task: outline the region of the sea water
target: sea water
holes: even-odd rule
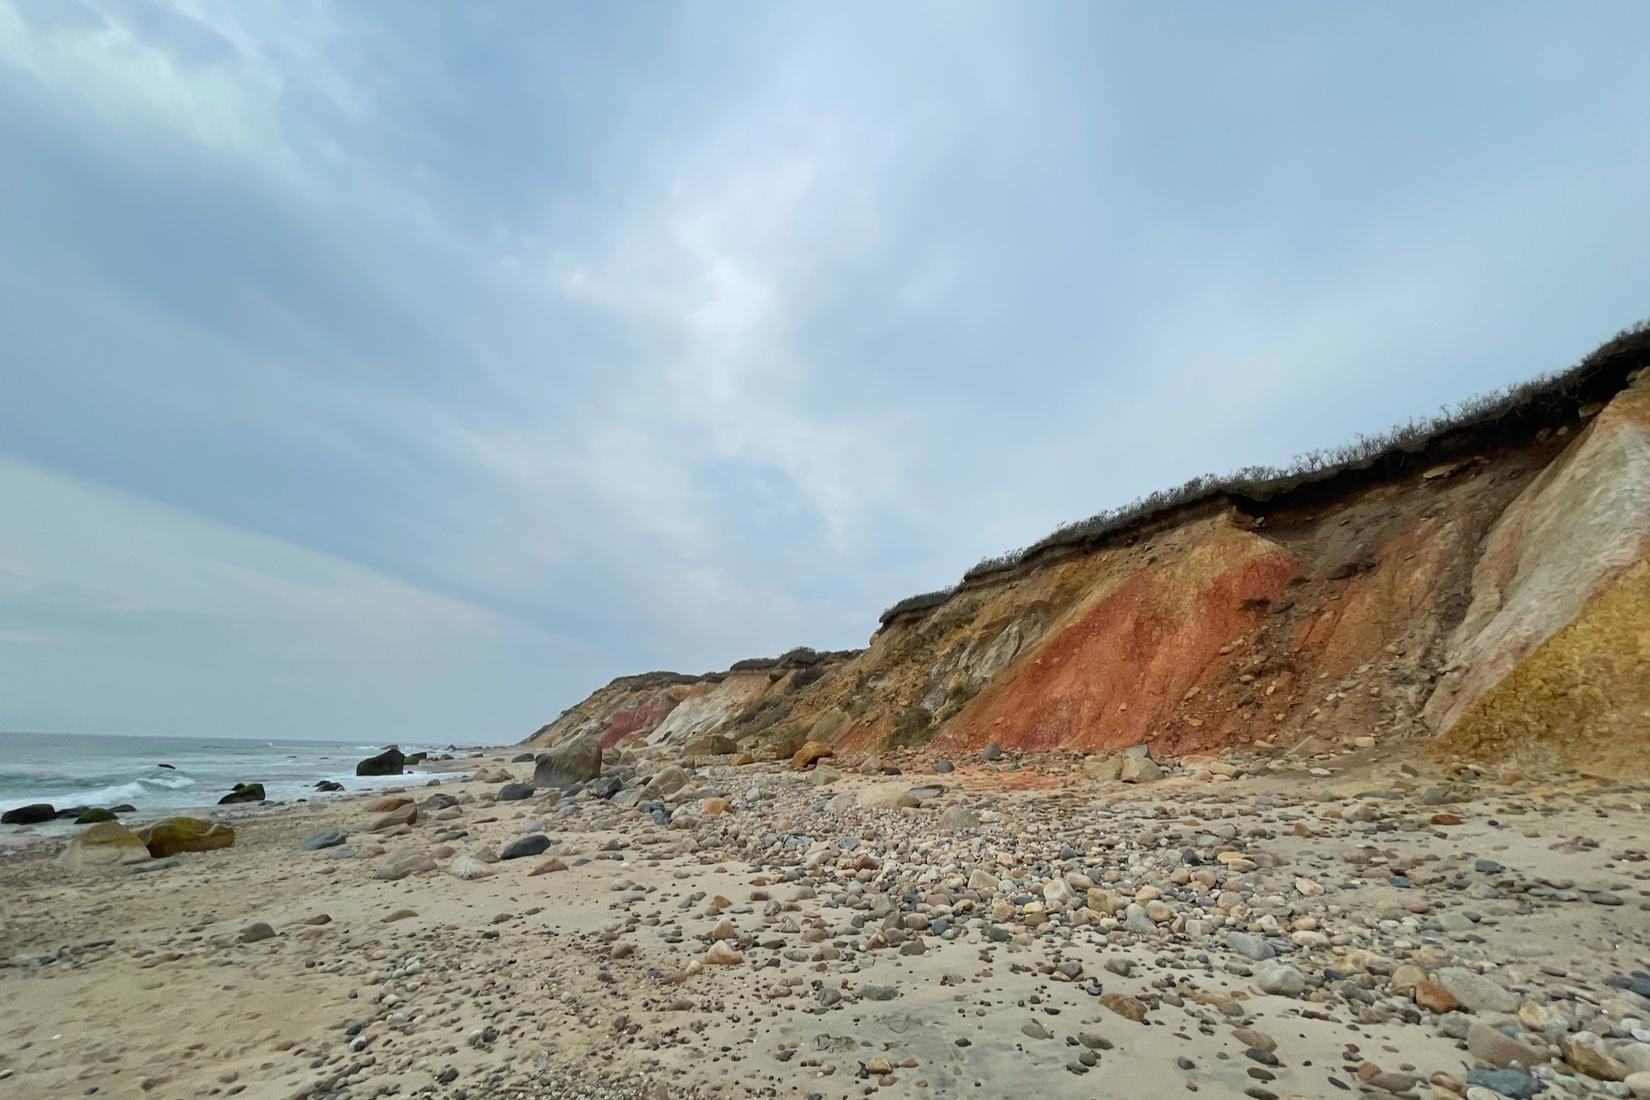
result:
[[[346,790],[361,790],[408,782],[408,777],[356,777],[356,763],[383,750],[384,745],[360,741],[349,742],[24,733],[0,731],[0,811],[31,803],[50,803],[56,807],[133,805],[138,814],[212,806],[238,782],[262,782],[267,799],[281,801],[317,796],[313,785],[324,778],[343,784]],[[402,752],[447,751],[446,747],[398,744]]]

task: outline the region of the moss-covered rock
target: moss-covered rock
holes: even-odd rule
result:
[[[174,817],[143,826],[135,831],[153,857],[162,858],[184,852],[200,852],[230,847],[234,843],[235,831],[231,826],[189,817]]]
[[[266,797],[264,788],[261,783],[237,783],[230,793],[220,798],[219,804],[230,804],[259,802],[264,801]]]
[[[115,821],[117,817],[111,810],[99,807],[91,807],[82,811],[75,819],[75,824],[90,824]]]

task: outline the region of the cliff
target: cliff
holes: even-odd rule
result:
[[[704,676],[650,675],[617,679],[530,737],[541,745],[596,731],[605,743],[681,744],[716,733],[758,752],[779,753],[808,738],[863,752],[922,746],[952,753],[984,746],[1095,751],[1148,743],[1157,754],[1429,738],[1443,751],[1650,771],[1650,332],[1641,326],[1610,340],[1577,366],[1445,419],[1287,472],[1251,471],[1220,481],[1204,478],[1130,508],[1063,529],[1033,547],[981,564],[953,588],[896,603],[864,650],[826,654],[806,650]]]

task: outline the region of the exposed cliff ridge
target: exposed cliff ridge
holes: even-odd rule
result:
[[[1650,770],[1650,609],[1641,579],[1650,541],[1650,332],[1641,325],[1609,341],[1571,370],[1481,401],[1443,420],[1419,423],[1282,471],[1254,470],[1203,480],[1064,528],[1029,548],[981,563],[952,588],[902,601],[886,611],[866,650],[820,654],[807,649],[701,676],[655,673],[616,679],[530,737],[542,745],[593,732],[606,743],[674,744],[719,734],[755,751],[781,752],[811,738],[849,751],[923,746],[949,752],[984,745],[1091,751],[1145,744],[1170,755],[1242,745],[1285,749],[1308,738],[1339,742],[1446,734],[1439,743],[1459,751],[1556,754],[1575,766],[1618,755]]]

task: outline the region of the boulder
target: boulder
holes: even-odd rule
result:
[[[1000,760],[1003,754],[1001,747],[994,741],[984,746],[980,751],[979,756],[982,761],[988,762],[992,762]]]
[[[301,841],[296,847],[300,850],[319,850],[338,846],[344,843],[347,838],[346,834],[335,828],[328,828],[312,834]]]
[[[516,838],[505,845],[498,855],[501,860],[507,860],[537,855],[541,854],[549,848],[551,843],[549,837],[542,833],[534,833]]]
[[[728,755],[738,752],[738,745],[733,739],[721,734],[705,734],[688,741],[683,748],[683,753],[690,755]]]
[[[335,792],[344,790],[344,786],[339,782],[328,780],[323,780],[316,783],[314,787],[316,790],[326,792]]]
[[[472,777],[477,783],[494,784],[500,784],[513,781],[513,777],[509,771],[501,767],[483,767],[476,770]]]
[[[44,803],[21,806],[0,814],[0,824],[36,824],[52,820],[56,814],[54,806]]]
[[[275,937],[276,933],[267,922],[255,922],[244,927],[238,935],[238,941],[244,944],[257,942]]]
[[[1123,757],[1113,754],[1086,757],[1083,762],[1082,769],[1087,778],[1099,781],[1117,780],[1121,777],[1123,765]]]
[[[390,746],[378,755],[360,761],[356,767],[356,776],[376,776],[399,775],[403,773],[406,758],[396,746]]]
[[[670,766],[663,769],[652,777],[647,786],[649,793],[662,797],[675,793],[687,784],[690,777],[682,767]]]
[[[413,798],[403,795],[387,795],[370,801],[365,808],[370,813],[387,813],[401,808],[412,803]]]
[[[462,880],[473,880],[487,877],[493,873],[492,867],[468,854],[460,854],[451,861],[447,868],[447,873]]]
[[[59,863],[75,873],[144,862],[150,860],[150,852],[135,832],[115,822],[101,822],[93,824],[70,841],[58,858]]]
[[[816,741],[808,741],[795,751],[791,758],[791,768],[800,770],[815,764],[821,759],[835,755],[834,748],[827,744]]]
[[[1437,981],[1467,1009],[1474,1012],[1512,1013],[1517,1011],[1522,999],[1490,979],[1465,968],[1447,967],[1439,971]]]
[[[173,817],[149,824],[133,830],[146,846],[151,856],[160,859],[181,853],[210,851],[229,847],[234,844],[235,830],[231,826],[189,817]]]
[[[416,823],[418,814],[417,807],[409,803],[397,809],[381,815],[369,826],[370,831],[378,832],[387,830],[404,825],[409,826]]]
[[[1500,1030],[1480,1021],[1473,1021],[1469,1026],[1466,1036],[1468,1051],[1479,1061],[1498,1068],[1507,1068],[1515,1066],[1531,1068],[1547,1060],[1546,1052],[1539,1047],[1508,1035]]]
[[[510,763],[526,763],[535,761],[535,754],[530,751],[517,754],[510,759]]]
[[[600,775],[602,764],[602,748],[597,737],[586,734],[574,738],[539,755],[536,760],[532,781],[535,787],[565,790],[573,788]]]
[[[237,783],[231,792],[219,799],[219,804],[233,804],[257,802],[265,801],[265,791],[262,783]]]
[[[426,853],[414,850],[404,850],[392,854],[383,860],[372,872],[374,878],[385,881],[397,881],[410,875],[425,873],[437,868],[434,859]]]
[[[117,815],[111,810],[97,807],[92,807],[81,812],[75,819],[75,824],[90,824],[114,821]]]
[[[1149,782],[1162,779],[1165,773],[1157,764],[1148,757],[1126,755],[1122,758],[1119,776],[1122,782],[1129,783]]]
[[[405,755],[403,761],[404,766],[414,766],[424,763],[428,756],[427,752],[418,752]]]
[[[511,782],[503,785],[495,795],[495,801],[514,801],[527,799],[535,793],[535,787],[531,784],[516,782]]]

